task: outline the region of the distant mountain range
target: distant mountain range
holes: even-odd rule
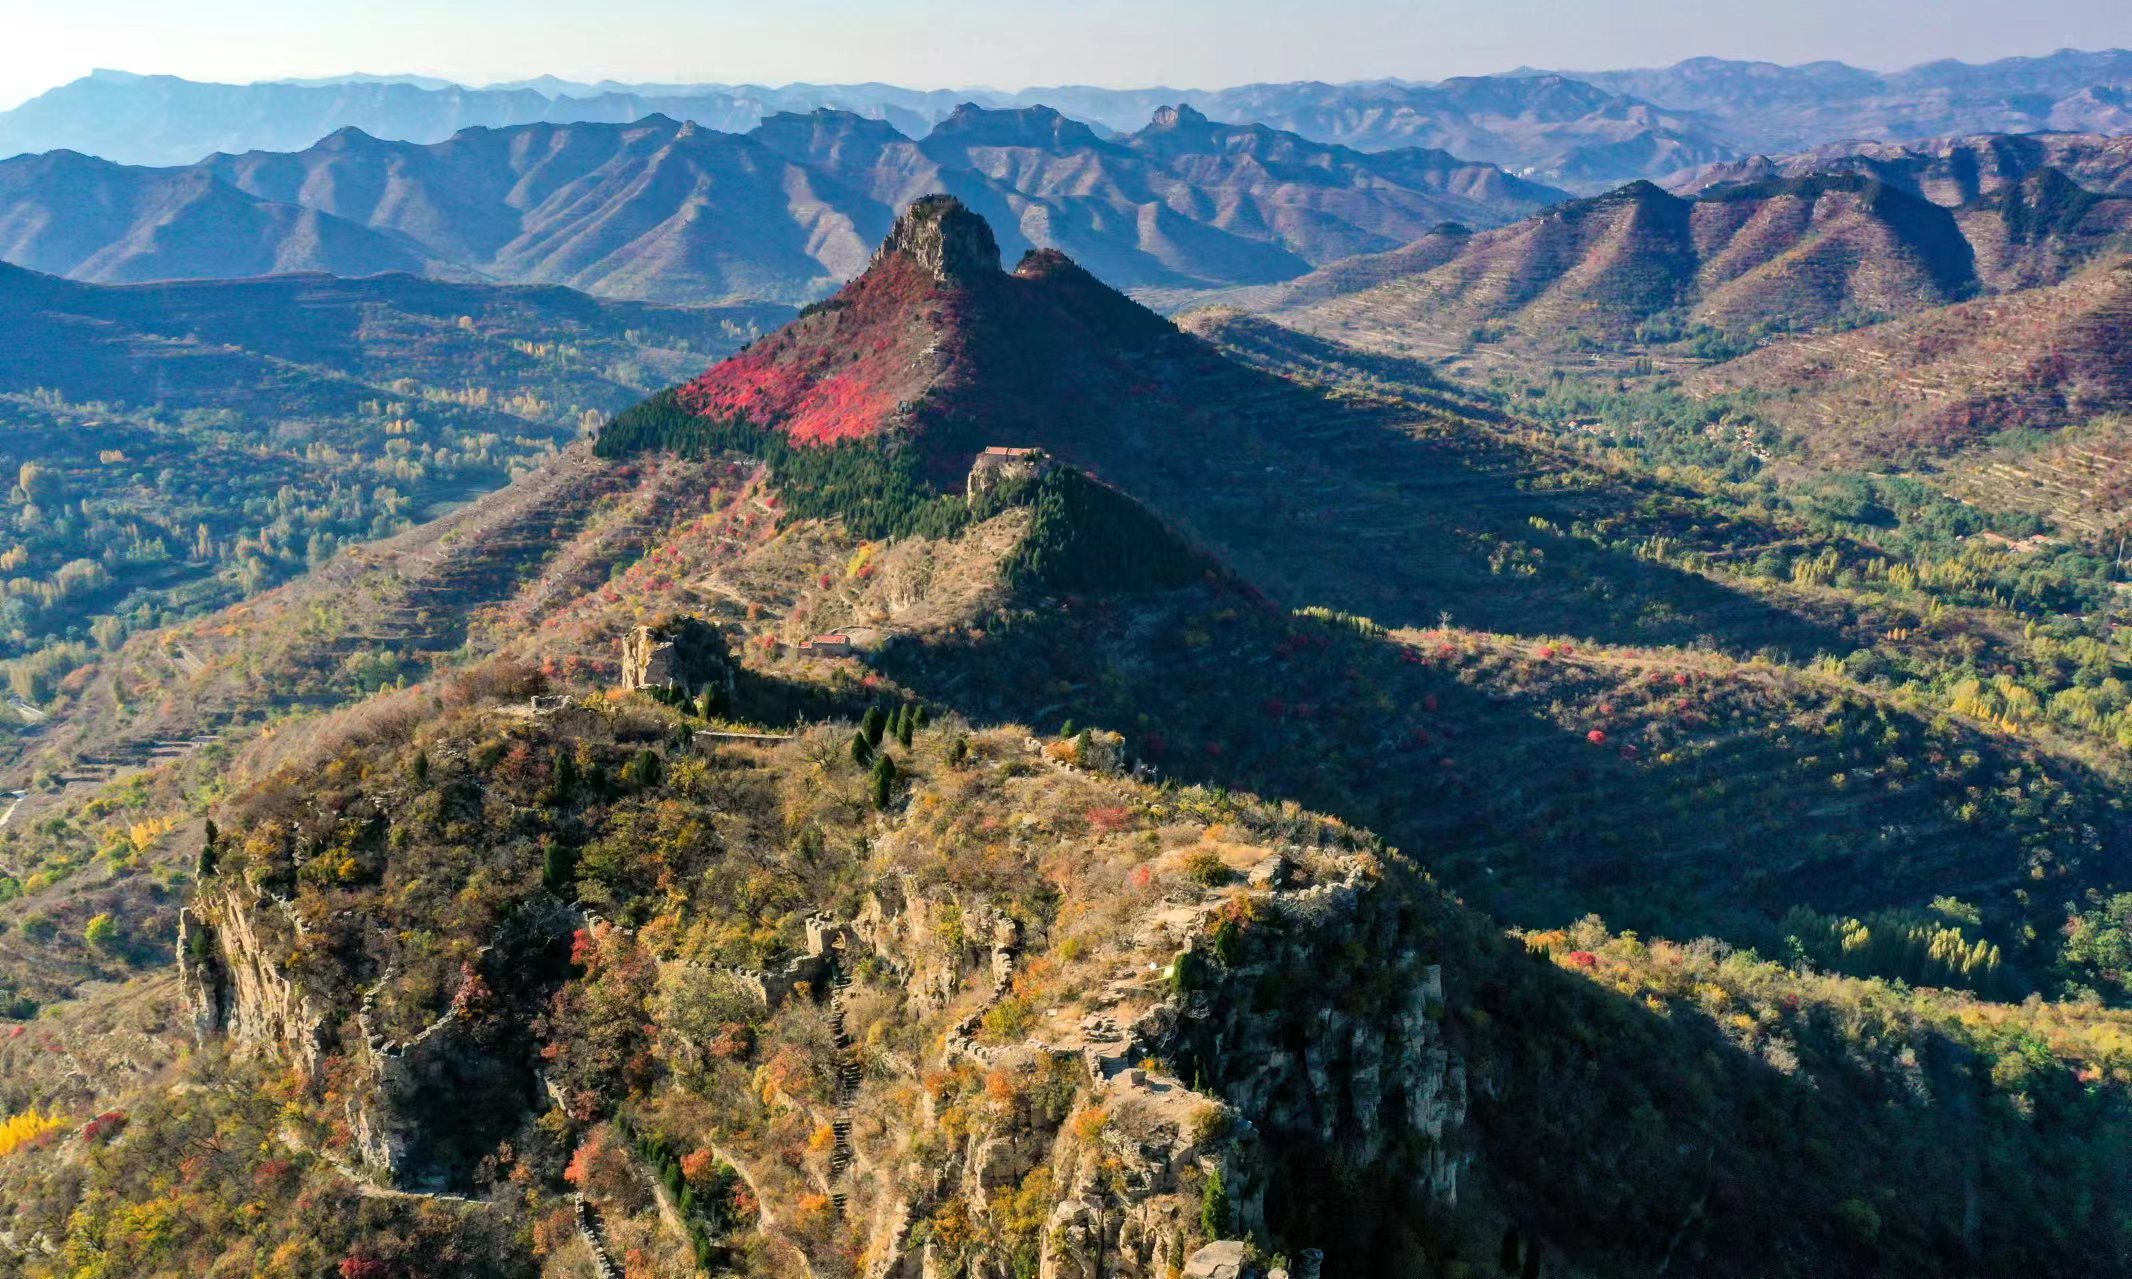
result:
[[[1657,178],[1721,161],[1806,150],[1842,139],[1902,141],[1965,133],[2059,130],[2108,133],[2132,131],[2132,53],[2116,50],[2007,59],[1979,65],[1945,61],[1885,74],[1825,61],[1798,66],[1699,57],[1664,69],[1569,72],[1531,70],[1426,83],[1399,81],[1263,83],[1213,90],[1060,86],[1019,90],[916,90],[887,85],[639,85],[573,82],[547,77],[476,89],[415,76],[358,76],[228,86],[102,70],[0,114],[0,155],[70,149],[130,164],[189,165],[216,151],[299,150],[347,126],[395,141],[438,142],[469,126],[504,127],[533,123],[630,123],[656,113],[721,131],[744,132],[781,113],[836,109],[883,121],[909,136],[923,135],[967,102],[999,110],[1046,105],[1108,134],[1136,130],[1159,107],[1186,103],[1216,120],[1263,124],[1319,142],[1372,151],[1418,145],[1494,163],[1518,175],[1591,193],[1637,177]]]
[[[1718,185],[1830,173],[1860,173],[1942,204],[1956,206],[1990,195],[2045,168],[2056,169],[2087,189],[2108,194],[2132,195],[2132,137],[2060,132],[2022,135],[1990,134],[1935,139],[1905,144],[1842,142],[1778,157],[1760,156],[1712,165],[1677,176],[1665,185],[1679,193],[1690,194]]]
[[[350,276],[401,270],[470,279],[563,284],[604,295],[672,302],[807,301],[858,273],[902,205],[925,192],[952,192],[999,224],[1008,250],[1061,247],[1120,287],[1190,288],[1280,281],[1350,254],[1389,250],[1447,219],[1496,225],[1563,198],[1563,192],[1434,150],[1353,151],[1259,126],[1218,125],[1186,107],[1166,109],[1137,134],[1110,140],[1046,107],[995,111],[965,104],[917,142],[885,122],[835,110],[773,116],[749,134],[730,134],[657,116],[631,124],[541,124],[465,130],[441,143],[388,142],[347,128],[298,153],[219,154],[189,168],[139,168],[63,151],[0,161],[0,259],[57,275],[105,283],[317,271]]]
[[[1944,306],[1978,296],[2056,283],[2086,263],[2132,243],[2132,199],[2085,190],[2054,168],[2046,167],[1953,209],[1863,173],[1822,174],[1716,187],[1691,200],[1640,182],[1600,197],[1560,205],[1517,224],[1482,233],[1448,226],[1394,252],[1345,261],[1272,289],[1246,291],[1230,299],[1274,314],[1308,331],[1381,350],[1441,355],[1491,343],[1568,350],[1623,344],[1666,345],[1708,330],[1733,344],[1783,333],[1854,325]]]
[[[1569,73],[1600,88],[1705,116],[1729,144],[1750,151],[1797,151],[1842,139],[1907,140],[1966,133],[2054,130],[2109,133],[2132,130],[2132,51],[2118,49],[2095,52],[2066,50],[2040,57],[2013,57],[1980,64],[1943,60],[1884,74],[1827,61],[1787,67],[1767,62],[1696,58],[1662,69]]]

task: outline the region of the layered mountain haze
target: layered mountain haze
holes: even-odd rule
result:
[[[1219,119],[1250,121],[1363,150],[1422,147],[1487,158],[1524,177],[1586,192],[1634,176],[1657,176],[1731,157],[1732,148],[1712,135],[1710,122],[1559,75],[1528,77],[1460,77],[1427,86],[1383,82],[1347,85],[1305,84],[1252,86],[1180,97]]]
[[[1046,104],[1114,135],[1135,131],[1159,108],[1184,102],[1216,120],[1265,126],[1361,150],[1442,149],[1588,194],[1636,177],[1656,178],[1716,162],[1801,151],[1844,138],[1897,142],[1967,133],[2057,130],[2120,133],[2132,127],[2132,54],[2068,52],[1978,65],[1946,61],[1886,74],[1828,62],[1796,67],[1699,57],[1664,69],[1560,73],[1529,70],[1424,83],[1399,80],[1263,83],[1216,89],[1115,89],[1073,84],[1013,92],[916,90],[880,84],[787,86],[575,83],[550,77],[473,89],[419,77],[348,77],[323,82],[226,85],[99,71],[0,115],[0,154],[69,149],[134,164],[185,165],[215,151],[298,150],[343,127],[416,144],[442,141],[461,129],[539,123],[628,123],[656,113],[719,131],[747,132],[776,114],[840,109],[885,122],[910,137],[922,136],[966,102],[1005,111]]]
[[[398,269],[507,281],[555,283],[612,296],[664,301],[809,300],[856,273],[900,206],[927,190],[951,189],[998,216],[1012,247],[1069,247],[1122,287],[1195,287],[1285,279],[1348,254],[1395,246],[1448,217],[1492,225],[1552,201],[1561,193],[1432,151],[1363,154],[1260,128],[1218,126],[1175,109],[1132,138],[1111,142],[1044,107],[1002,112],[963,107],[920,142],[848,112],[774,116],[751,135],[727,134],[658,116],[627,125],[544,125],[465,131],[434,145],[388,142],[346,129],[301,152],[218,155],[184,171],[129,168],[66,153],[0,162],[0,253],[25,266],[102,282],[325,270],[351,275]]]
[[[1986,134],[1913,143],[1836,142],[1792,155],[1760,156],[1709,166],[1667,180],[1667,188],[1690,196],[1713,186],[1854,171],[1949,207],[1968,204],[2030,178],[2044,169],[2054,169],[2085,189],[2105,194],[2132,194],[2132,136],[2083,133],[2040,133],[2032,134]]]
[[[2123,132],[2132,121],[2126,110],[2128,86],[2132,86],[2132,53],[2117,49],[2093,52],[2066,50],[2040,57],[2008,58],[1976,65],[1947,59],[1893,72],[1876,72],[1827,61],[1788,67],[1766,62],[1699,57],[1660,69],[1569,73],[1605,89],[1703,115],[1725,143],[1751,152],[1797,151],[1840,138],[1898,141],[1982,132]]]
[[[101,70],[0,114],[0,156],[69,148],[129,164],[187,166],[215,152],[297,151],[343,129],[355,128],[378,138],[423,144],[443,141],[465,128],[504,128],[533,123],[630,123],[657,113],[725,132],[745,132],[773,113],[827,108],[860,110],[908,132],[922,133],[964,99],[953,93],[904,90],[884,85],[828,86],[646,86],[570,84],[550,78],[480,89],[407,77],[354,77],[324,82],[280,82],[233,85]]]

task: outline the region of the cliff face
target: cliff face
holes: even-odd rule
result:
[[[987,222],[951,196],[931,195],[915,200],[894,225],[879,253],[906,255],[942,283],[983,279],[1002,270],[1001,251]]]
[[[1302,820],[1229,829],[1123,775],[1115,733],[1045,741],[993,733],[977,751],[955,726],[882,743],[917,782],[896,811],[868,817],[789,944],[735,964],[691,944],[747,882],[702,875],[703,906],[650,919],[636,906],[612,922],[533,885],[490,923],[435,946],[452,961],[416,970],[433,945],[395,952],[433,926],[415,915],[424,859],[410,851],[390,927],[384,898],[262,894],[240,870],[214,874],[187,916],[183,970],[202,1030],[285,1060],[308,1081],[326,1153],[354,1174],[403,1191],[463,1192],[546,1104],[535,1074],[546,1075],[554,1125],[588,1124],[628,1104],[637,1123],[669,1132],[687,1094],[719,1097],[725,1061],[739,1069],[718,1140],[761,1203],[760,1232],[810,1253],[848,1237],[868,1278],[1164,1279],[1212,1238],[1279,1240],[1368,1269],[1368,1247],[1326,1218],[1328,1170],[1373,1168],[1372,1215],[1455,1201],[1464,1069],[1441,1040],[1441,984],[1381,862],[1358,838]],[[818,730],[727,770],[715,793],[774,809],[822,799],[821,761],[846,753],[848,730]],[[576,708],[540,717],[481,712],[421,754],[449,761],[502,725],[534,756],[600,723]],[[379,828],[366,806],[390,803],[407,826],[406,766],[361,769],[375,790],[328,800],[342,825],[249,847],[339,845]],[[452,829],[485,840],[526,807],[503,770],[482,775],[494,818]],[[690,812],[703,771],[676,754],[660,766],[682,789],[645,795],[665,813]],[[320,954],[396,953],[359,986]],[[1086,811],[1146,826],[1139,835],[1033,815]],[[578,737],[589,774],[641,752],[623,732],[610,757]],[[984,862],[957,861],[961,832],[989,832]],[[632,857],[655,857],[639,827],[624,827]],[[542,960],[575,929],[572,965]],[[799,864],[822,864],[820,846],[803,840]],[[425,784],[460,794],[432,762]],[[784,1133],[817,1135],[780,1156]],[[604,1047],[649,1033],[644,1050]]]
[[[284,966],[288,946],[303,936],[304,926],[289,904],[264,893],[248,894],[240,883],[213,882],[181,916],[177,958],[187,1007],[199,1036],[222,1035],[246,1054],[279,1054],[308,1076],[319,1068],[325,1020],[323,1009],[290,978]]]
[[[338,1006],[334,994],[307,986],[300,954],[314,937],[295,903],[223,876],[213,878],[181,917],[178,950],[181,990],[198,1037],[225,1039],[240,1057],[279,1059],[290,1066],[319,1105],[318,1117],[342,1138],[336,1157],[354,1173],[389,1187],[438,1193],[461,1186],[468,1165],[537,1103],[533,1070],[523,1043],[481,1027],[479,1015],[509,978],[484,972],[496,968],[529,976],[538,969],[537,953],[574,926],[575,917],[551,900],[521,913],[462,970],[456,990],[436,1017],[411,1035],[395,1039],[379,1028],[375,996],[394,979],[390,969],[350,1007]]]
[[[996,1220],[1035,1185],[1047,1202],[1038,1261],[1043,1279],[1152,1279],[1172,1273],[1210,1235],[1278,1237],[1356,1257],[1339,1211],[1371,1217],[1416,1205],[1454,1206],[1466,1109],[1464,1064],[1444,1040],[1442,981],[1374,857],[1264,850],[1230,891],[1168,898],[1134,914],[1115,949],[1093,957],[1088,990],[1072,1011],[1043,1011],[1017,1040],[999,1042],[1000,1007],[1015,1000],[1027,939],[1006,902],[897,882],[881,885],[858,915],[852,936],[895,981],[887,996],[924,1009],[970,1009],[948,1027],[936,1061],[918,1063],[918,1073],[970,1070],[1047,1083],[1059,1093],[1051,1108],[1012,1107],[972,1126],[960,1107],[928,1107],[907,1126],[875,1133],[880,1153],[861,1150],[850,1194],[854,1219],[871,1223],[875,1276],[933,1276],[947,1269],[937,1244],[909,1242],[909,1222],[959,1212]],[[1333,1168],[1373,1169],[1380,1182],[1357,1201],[1341,1203],[1322,1175]],[[937,1163],[892,1178],[896,1149],[941,1149]]]

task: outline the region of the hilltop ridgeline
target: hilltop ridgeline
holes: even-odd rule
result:
[[[1435,150],[1356,151],[1257,126],[1204,123],[1188,131],[1154,125],[1113,140],[1042,106],[997,112],[965,104],[917,139],[882,121],[834,110],[771,116],[743,134],[651,114],[627,123],[538,123],[466,130],[427,144],[383,140],[350,127],[297,151],[217,154],[181,168],[131,168],[67,150],[0,160],[0,260],[100,284],[310,270],[354,274],[396,269],[503,282],[561,284],[610,297],[672,302],[739,300],[806,303],[858,273],[902,206],[923,193],[948,190],[991,215],[1012,252],[1051,246],[1074,253],[1121,287],[1182,289],[1283,280],[1349,254],[1390,249],[1448,218],[1492,226],[1562,198],[1564,192]]]
[[[2057,282],[2090,261],[2132,244],[2132,198],[2089,191],[2048,166],[1952,209],[1871,172],[1822,172],[1711,186],[1695,197],[1676,196],[1651,183],[1636,183],[1599,197],[1566,203],[1509,226],[1475,232],[1445,227],[1393,253],[1360,257],[1251,295],[1257,305],[1308,331],[1371,347],[1443,354],[1505,341],[1520,349],[1692,344],[1699,354],[1726,355],[1784,333],[1847,327],[1920,312],[1988,294]]]

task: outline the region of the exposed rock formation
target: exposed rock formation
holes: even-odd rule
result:
[[[1193,1253],[1183,1269],[1184,1279],[1244,1279],[1247,1273],[1247,1250],[1244,1241],[1225,1240],[1207,1244]]]
[[[677,616],[635,628],[623,639],[622,684],[625,689],[673,691],[689,696],[710,687],[731,694],[734,678],[733,663],[722,633],[715,627],[695,617]]]
[[[979,279],[999,273],[1002,268],[1000,249],[988,224],[951,195],[933,194],[915,200],[895,224],[877,256],[899,253],[916,261],[942,282]]]
[[[1176,1272],[1203,1235],[1210,1200],[1238,1235],[1265,1234],[1271,1202],[1277,1231],[1290,1240],[1322,1237],[1311,1220],[1330,1188],[1303,1184],[1301,1170],[1332,1151],[1384,1169],[1406,1194],[1450,1204],[1464,1157],[1454,1150],[1466,1103],[1464,1067],[1442,1040],[1442,982],[1359,865],[1314,859],[1315,886],[1284,889],[1286,857],[1248,889],[1250,921],[1239,938],[1223,901],[1169,907],[1142,919],[1124,975],[1104,991],[1113,1011],[1089,1013],[1069,1025],[1046,1023],[1018,1042],[985,1042],[984,1014],[1010,996],[1022,934],[1014,919],[982,899],[906,882],[884,884],[860,914],[854,937],[903,971],[892,996],[941,1008],[959,1003],[974,978],[990,978],[990,996],[947,1033],[938,1069],[966,1062],[997,1076],[1079,1079],[1071,1112],[980,1124],[923,1178],[924,1192],[889,1211],[866,1212],[864,1195],[891,1196],[878,1175],[854,1177],[852,1218],[897,1224],[868,1245],[882,1261],[873,1279],[923,1279],[945,1260],[907,1242],[902,1224],[956,1200],[985,1215],[1041,1168],[1056,1199],[1041,1234],[1040,1279],[1153,1279]],[[1299,970],[1321,976],[1339,962],[1328,950],[1354,937],[1385,960],[1367,981],[1299,986],[1270,1006],[1258,994],[1264,984]],[[1241,1243],[1193,1256],[1226,1275],[1243,1273]],[[1151,988],[1145,975],[1148,953],[1175,955],[1169,971]],[[922,1133],[940,1120],[929,1112],[913,1118]],[[1152,1058],[1175,1062],[1176,1074],[1144,1064]]]
[[[319,1064],[324,1017],[317,1005],[287,975],[281,958],[283,929],[301,935],[301,925],[281,901],[263,893],[249,903],[236,883],[220,882],[212,886],[181,914],[178,962],[186,1001],[198,1035],[223,1034],[246,1053],[273,1052],[283,1054],[305,1075],[314,1075]]]

